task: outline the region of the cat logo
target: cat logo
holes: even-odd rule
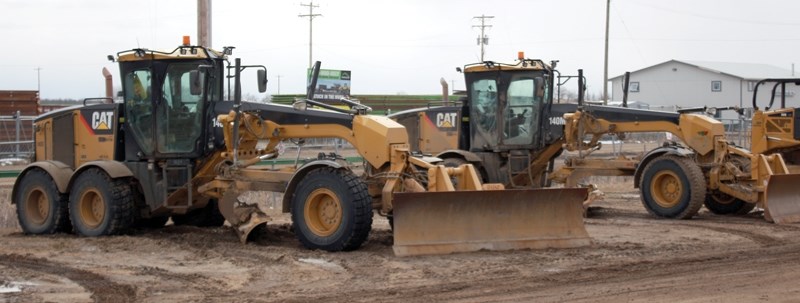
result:
[[[91,125],[93,130],[110,130],[113,120],[114,115],[114,111],[106,111],[102,112],[96,111],[92,113]]]
[[[457,117],[457,113],[453,112],[449,113],[437,113],[436,116],[436,126],[440,128],[454,128],[456,124]]]
[[[116,113],[111,105],[105,105],[101,108],[81,109],[80,112],[80,120],[87,130],[93,135],[109,135],[113,134],[116,123]]]

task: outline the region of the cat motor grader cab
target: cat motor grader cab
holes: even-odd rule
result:
[[[466,96],[455,103],[403,111],[388,116],[408,128],[412,149],[441,158],[447,166],[457,166],[467,163],[475,165],[485,182],[502,183],[508,188],[535,188],[549,185],[547,172],[553,170],[553,160],[562,153],[564,114],[577,110],[577,104],[553,104],[554,81],[561,75],[554,69],[556,61],[547,64],[541,60],[524,58],[524,53],[520,52],[517,63],[507,64],[490,61],[466,65],[463,70],[466,86]],[[627,163],[623,169],[633,171],[634,166]]]
[[[657,216],[673,218],[690,218],[704,205],[716,214],[734,214],[747,213],[760,203],[765,210],[766,218],[778,222],[794,222],[800,220],[800,205],[795,201],[799,192],[790,188],[800,178],[790,173],[783,156],[797,162],[800,136],[795,136],[794,108],[785,108],[785,101],[781,103],[781,109],[769,110],[774,101],[764,110],[759,110],[754,96],[752,151],[737,147],[725,140],[723,124],[702,114],[707,108],[686,109],[676,113],[603,106],[584,106],[580,88],[578,104],[554,104],[552,94],[557,71],[540,60],[526,59],[521,55],[516,65],[487,62],[468,65],[463,69],[467,86],[467,96],[457,105],[429,107],[400,112],[390,116],[408,128],[413,149],[436,155],[451,167],[471,162],[477,168],[484,181],[502,183],[508,188],[547,187],[551,180],[574,188],[582,178],[589,176],[634,176],[634,186],[642,191],[642,202],[649,212]],[[629,132],[671,132],[682,140],[685,146],[675,143],[652,150],[638,160],[622,157],[607,159],[590,157],[591,153],[601,147],[599,140],[604,135],[623,135]],[[564,150],[579,151],[578,155],[567,157],[563,166],[553,171],[554,161]],[[769,79],[759,83],[775,83],[772,93],[774,99],[776,87],[799,82],[795,79]],[[583,78],[579,70],[578,85],[583,88]]]
[[[346,99],[347,110],[310,100],[320,66],[316,64],[308,98],[289,106],[241,101],[240,73],[246,68],[258,68],[259,91],[266,90],[266,69],[262,66],[242,66],[237,58],[231,69],[226,66],[232,47],[220,52],[200,46],[193,46],[186,42],[171,52],[136,49],[116,54],[122,78],[124,103],[84,105],[42,115],[35,120],[36,160],[22,171],[15,183],[12,194],[21,227],[27,234],[44,234],[72,230],[82,236],[99,236],[123,233],[133,225],[163,225],[171,215],[173,221],[209,225],[222,225],[214,214],[222,214],[244,242],[252,230],[271,219],[255,205],[243,203],[236,197],[248,190],[283,192],[282,211],[291,213],[294,232],[304,247],[334,251],[357,249],[368,237],[374,210],[394,220],[394,252],[398,255],[437,254],[463,251],[582,246],[591,243],[582,222],[580,206],[587,192],[579,189],[505,190],[499,184],[483,184],[472,166],[444,167],[410,154],[406,129],[386,117],[368,115],[369,108]],[[278,155],[277,145],[284,139],[336,137],[351,143],[366,162],[363,175],[358,176],[339,155],[323,155],[300,166],[270,169],[253,165]],[[235,81],[234,101],[222,101],[224,70],[232,70]]]

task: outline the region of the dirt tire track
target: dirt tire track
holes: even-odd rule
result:
[[[644,299],[652,293],[662,294],[670,289],[680,289],[684,286],[690,289],[716,288],[718,282],[713,276],[721,273],[735,277],[743,283],[749,283],[757,277],[750,275],[769,267],[780,266],[789,260],[800,260],[800,243],[773,249],[757,249],[732,253],[730,252],[653,261],[647,260],[631,263],[592,267],[538,276],[494,275],[484,279],[480,276],[464,277],[460,280],[415,287],[406,286],[375,290],[361,290],[358,297],[342,294],[297,297],[295,302],[314,301],[345,302],[349,300],[353,302],[416,301],[421,302],[570,302],[624,301],[624,297]],[[675,301],[693,299],[692,295],[703,298],[703,294],[689,291],[671,298]],[[612,291],[618,285],[629,285],[626,290]],[[792,267],[800,268],[796,261]]]
[[[591,208],[592,215],[585,221],[594,242],[591,247],[571,249],[473,253],[397,259],[391,252],[392,234],[385,219],[379,218],[365,245],[355,252],[335,253],[305,249],[295,238],[287,215],[275,217],[265,236],[243,246],[227,227],[204,229],[180,226],[167,226],[163,229],[134,232],[132,236],[85,238],[70,236],[26,237],[15,231],[6,231],[0,238],[0,267],[12,266],[9,271],[43,281],[53,280],[52,272],[61,272],[57,280],[69,278],[58,267],[65,266],[76,275],[87,275],[69,268],[79,268],[123,285],[136,285],[128,301],[211,302],[367,302],[716,302],[791,302],[800,296],[796,281],[800,281],[800,225],[776,225],[765,222],[757,211],[744,216],[716,215],[702,209],[692,220],[655,219],[643,209],[634,188],[623,191]],[[77,280],[68,284],[80,298],[69,302],[83,302],[88,298],[89,288],[83,285],[98,283]],[[57,294],[62,284],[38,285],[34,294]],[[110,254],[111,258],[95,258],[93,264],[84,263],[80,256],[97,251]],[[124,302],[123,295],[107,295],[101,301]],[[148,261],[129,263],[127,258],[141,258]],[[28,267],[39,265],[56,267],[37,270]],[[107,285],[100,288],[109,291],[120,287]],[[23,291],[20,300],[32,297]],[[15,279],[7,274],[3,279]]]
[[[719,226],[719,223],[701,222],[676,222],[672,225],[688,226],[686,227],[701,228],[716,231],[722,233],[738,236],[748,239],[762,246],[770,246],[783,244],[785,241],[752,231],[752,226],[746,230],[734,228]]]
[[[131,285],[127,285],[116,283],[98,274],[85,270],[72,268],[65,265],[52,262],[45,259],[14,254],[2,254],[0,257],[0,265],[12,268],[32,271],[64,277],[78,284],[83,287],[88,291],[92,293],[91,297],[96,302],[135,302],[136,298],[136,287]]]

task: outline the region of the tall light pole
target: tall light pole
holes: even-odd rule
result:
[[[611,0],[607,0],[606,18],[605,37],[605,47],[604,70],[604,88],[603,92],[604,98],[604,105],[607,105],[608,101],[608,58],[609,36],[609,24],[610,8],[610,4]]]
[[[490,27],[492,27],[492,25],[486,25],[484,20],[494,18],[494,16],[486,16],[482,14],[481,16],[476,16],[472,18],[475,19],[481,19],[481,24],[479,25],[474,25],[472,26],[473,28],[478,27],[482,30],[481,31],[480,35],[477,40],[479,45],[481,46],[481,62],[485,61],[484,60],[484,53],[485,55],[484,46],[488,43],[488,39],[485,35],[485,28]]]
[[[308,4],[300,4],[301,6],[305,6],[309,7],[309,13],[305,15],[297,15],[300,17],[309,17],[309,70],[312,65],[312,56],[313,34],[313,21],[314,17],[323,16],[320,14],[314,14],[313,12],[314,8],[319,7],[319,5],[314,5],[312,1]]]

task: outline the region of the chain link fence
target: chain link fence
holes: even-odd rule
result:
[[[6,116],[0,116],[0,166],[25,163],[32,157],[35,151],[33,133],[33,128],[34,116],[21,116],[18,111],[18,115]]]

